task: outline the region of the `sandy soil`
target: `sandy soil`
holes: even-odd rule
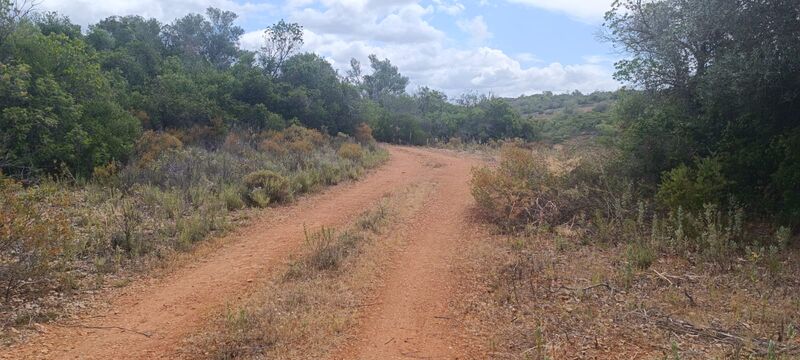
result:
[[[464,351],[461,324],[452,313],[449,304],[452,299],[458,277],[454,272],[456,263],[460,260],[465,246],[469,246],[475,230],[470,221],[471,198],[468,185],[469,173],[476,162],[444,152],[440,152],[424,149],[409,149],[408,151],[422,159],[437,186],[423,209],[405,223],[400,233],[405,239],[406,246],[389,261],[390,265],[383,276],[383,283],[372,303],[378,304],[365,312],[360,320],[361,325],[357,335],[330,357],[334,359],[403,359],[412,358],[435,359],[458,359],[470,357]]]

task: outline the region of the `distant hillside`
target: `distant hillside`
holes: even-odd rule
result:
[[[534,132],[538,140],[550,142],[560,142],[577,136],[590,135],[595,135],[599,133],[599,126],[609,120],[610,115],[609,111],[618,97],[618,92],[596,92],[586,95],[576,91],[570,94],[555,94],[551,92],[505,99],[510,105],[533,124]]]
[[[617,98],[618,94],[617,92],[600,91],[585,95],[578,91],[568,94],[556,94],[548,91],[541,94],[537,94],[512,98],[506,98],[505,100],[524,117],[538,117],[551,115],[571,109],[580,110],[586,112],[594,110],[604,113]]]

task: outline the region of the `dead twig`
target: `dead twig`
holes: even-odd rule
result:
[[[654,269],[651,270],[662,279],[668,282],[669,284],[669,286],[674,286],[674,283],[667,277],[663,274]]]
[[[689,299],[691,307],[692,306],[696,306],[695,300],[694,299],[688,291],[687,289],[684,289],[684,295]]]
[[[582,288],[573,288],[562,285],[561,284],[561,288],[573,291],[585,291],[600,287],[604,287],[613,292],[615,291],[615,289],[607,283],[600,283]]]
[[[124,332],[129,332],[141,335],[150,338],[152,334],[135,330],[117,326],[94,326],[79,324],[74,324],[54,323],[53,325],[62,327],[75,328],[93,329],[106,330],[120,330]]]

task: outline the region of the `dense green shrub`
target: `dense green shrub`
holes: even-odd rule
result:
[[[668,209],[676,209],[680,207],[692,212],[697,212],[703,209],[704,204],[720,204],[724,202],[729,183],[722,172],[722,164],[715,158],[696,159],[694,166],[690,167],[683,164],[664,173],[655,198]]]
[[[104,165],[112,161],[126,161],[141,130],[139,123],[115,101],[118,87],[124,88],[124,84],[117,84],[116,79],[102,70],[91,52],[83,41],[60,34],[44,35],[26,25],[11,35],[14,47],[10,50],[14,63],[0,64],[0,149],[6,158],[0,166],[6,173],[16,175],[26,172],[41,173],[54,173],[62,170],[62,165],[75,175],[89,176],[95,166]]]

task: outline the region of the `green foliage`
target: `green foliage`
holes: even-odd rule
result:
[[[264,46],[260,49],[259,58],[265,72],[273,77],[277,76],[283,67],[284,62],[300,47],[303,45],[303,27],[296,23],[286,23],[282,18],[279,22],[268,27],[264,32],[266,40]]]
[[[725,199],[729,183],[722,172],[722,165],[718,159],[712,158],[697,159],[691,168],[683,164],[664,173],[655,198],[667,208],[675,209],[681,207],[689,211],[696,212],[702,209],[705,204],[721,204]]]
[[[25,28],[12,35],[15,46],[12,51],[16,64],[1,64],[0,91],[0,148],[6,159],[1,169],[10,174],[47,172],[52,173],[59,171],[65,166],[76,175],[90,175],[94,167],[116,160],[125,161],[133,148],[133,144],[140,131],[138,122],[115,102],[116,91],[113,77],[101,70],[94,56],[81,40],[54,33],[46,36],[30,28]]]
[[[759,214],[793,225],[797,224],[797,175],[798,123],[793,120],[800,109],[800,97],[796,91],[800,69],[800,43],[795,35],[800,24],[800,8],[787,1],[746,3],[721,0],[705,1],[664,0],[649,2],[626,0],[617,2],[606,16],[607,38],[629,54],[629,58],[617,63],[617,78],[641,87],[646,91],[622,101],[615,121],[623,136],[618,142],[627,153],[631,164],[630,174],[653,184],[658,181],[658,175],[694,158],[714,157],[719,164],[724,178],[735,180],[727,190]]]
[[[593,106],[594,112],[605,112],[609,102],[613,102],[617,97],[617,92],[602,92],[600,91],[585,95],[577,91],[572,93],[556,94],[549,91],[542,92],[544,93],[520,97],[507,100],[523,117],[547,117],[566,112],[567,109],[573,109],[573,113],[576,107],[582,107]]]
[[[409,81],[407,77],[401,75],[396,66],[392,65],[388,59],[380,60],[375,54],[369,56],[371,69],[373,70],[372,74],[363,76],[363,86],[369,98],[376,101],[387,95],[399,95],[404,94]]]
[[[656,255],[652,247],[647,244],[640,242],[634,242],[629,244],[626,250],[627,259],[629,263],[639,269],[648,269],[652,265],[656,258]]]
[[[291,199],[291,190],[289,181],[283,176],[272,171],[266,170],[261,170],[249,174],[244,177],[243,181],[248,191],[248,199],[257,206],[264,207],[273,202],[283,202]]]

